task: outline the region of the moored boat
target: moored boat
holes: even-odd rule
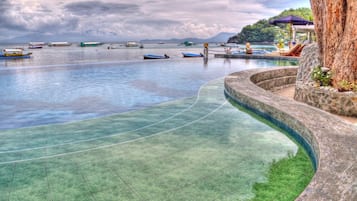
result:
[[[100,42],[81,42],[80,45],[82,47],[94,47],[104,44]]]
[[[129,41],[127,42],[126,42],[125,46],[128,47],[139,47],[139,43],[135,41]]]
[[[205,56],[201,53],[198,54],[196,53],[182,52],[184,58],[185,57],[202,57]]]
[[[166,59],[171,58],[169,56],[165,54],[166,55],[159,55],[149,54],[145,54],[144,57],[144,59]]]
[[[136,47],[143,48],[144,47],[142,43],[134,41],[129,41],[127,42],[126,42],[125,46],[128,47]]]
[[[190,41],[186,41],[182,43],[186,46],[193,46],[194,44],[195,43]]]
[[[50,42],[49,41],[48,46],[53,47],[58,47],[67,46],[71,46],[72,44],[73,43],[65,42]]]
[[[32,53],[24,53],[23,49],[17,49],[13,48],[15,49],[3,49],[0,55],[1,60],[2,59],[6,59],[21,58],[29,58]]]
[[[30,42],[29,45],[29,47],[27,48],[32,49],[39,49],[43,48],[43,47],[45,44],[45,42]]]

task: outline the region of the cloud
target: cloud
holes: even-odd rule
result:
[[[84,1],[80,2],[76,2],[65,5],[65,10],[75,15],[84,16],[96,16],[100,15],[117,14],[128,13],[128,14],[132,13],[139,12],[139,8],[140,7],[135,4],[113,3],[107,3],[99,1]]]
[[[140,25],[149,26],[155,28],[160,28],[174,26],[179,26],[183,24],[181,22],[176,20],[162,19],[150,19],[140,18],[142,19],[127,20],[126,23],[129,24],[136,24],[142,26]]]
[[[259,20],[271,17],[278,14],[286,8],[297,8],[305,5],[309,6],[309,0],[294,1],[288,0],[253,0],[249,1],[233,0],[205,0],[204,2],[195,0],[182,0],[178,1],[170,0],[166,1],[158,0],[120,0],[119,4],[117,0],[62,0],[58,1],[46,0],[18,0],[14,1],[6,0],[0,0],[0,39],[9,35],[18,36],[36,33],[51,35],[71,33],[80,35],[88,33],[105,37],[109,36],[126,38],[129,36],[136,40],[155,38],[169,38],[200,37],[205,38],[213,36],[220,32],[238,32],[246,25],[254,23]]]
[[[272,8],[281,11],[285,9],[294,8],[306,7],[310,7],[310,1],[308,0],[303,1],[301,0],[297,1],[287,0],[252,0],[248,3],[251,4],[255,4],[257,3],[262,5],[267,8]],[[239,0],[234,0],[237,2],[242,2]]]
[[[9,12],[12,8],[12,6],[8,0],[3,0],[0,4],[0,25],[1,29],[8,29],[16,31],[22,31],[27,30],[22,25],[15,23],[14,24],[14,19],[12,19],[12,17]]]

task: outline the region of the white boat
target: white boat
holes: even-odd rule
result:
[[[29,42],[29,46],[43,46],[47,43],[44,42]]]
[[[45,42],[30,42],[29,45],[29,49],[38,49],[43,48],[43,47],[45,44]]]
[[[73,43],[65,42],[50,42],[49,41],[48,46],[55,47],[67,46],[71,46],[72,44]]]
[[[128,47],[138,47],[143,48],[143,44],[139,43],[141,42],[131,41],[127,41],[129,42],[126,42],[125,46]]]

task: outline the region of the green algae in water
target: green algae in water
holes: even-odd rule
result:
[[[273,161],[278,161],[298,152],[298,146],[284,134],[240,111],[225,100],[223,92],[223,79],[211,82],[202,88],[198,97],[161,104],[149,109],[85,121],[70,123],[4,131],[0,133],[2,148],[0,155],[0,200],[64,200],[68,201],[89,200],[176,200],[180,201],[233,200],[248,200],[254,198],[253,184],[266,181],[266,176]]]
[[[309,183],[314,174],[312,164],[307,154],[301,147],[295,156],[290,156],[277,162],[273,162],[268,174],[268,182],[264,183],[257,183],[254,185],[255,197],[252,201],[288,201],[295,200],[299,195],[306,187]]]
[[[304,148],[299,144],[293,138],[287,134],[287,135],[292,141],[296,142],[299,148],[296,154],[288,154],[288,156],[278,161],[272,161],[269,171],[266,176],[267,180],[263,182],[255,183],[253,187],[255,195],[255,197],[249,201],[288,201],[295,200],[299,195],[306,187],[310,182],[315,172],[311,159]],[[239,105],[235,102],[232,99],[228,98],[231,104],[241,111],[245,112],[260,121],[271,127],[284,133],[287,133],[281,129],[271,122],[251,111]]]

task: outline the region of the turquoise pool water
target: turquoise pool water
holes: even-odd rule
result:
[[[80,201],[97,200],[128,201],[137,200],[172,201],[241,200],[248,200],[254,197],[252,186],[257,182],[264,182],[271,163],[296,153],[299,147],[283,133],[272,128],[233,106],[224,95],[223,77],[229,73],[257,67],[267,68],[278,65],[291,65],[295,63],[264,60],[233,60],[211,59],[206,63],[201,59],[188,60],[176,58],[164,61],[153,61],[123,60],[141,55],[143,50],[126,50],[121,53],[121,60],[115,62],[118,52],[112,51],[108,53],[106,49],[79,49],[74,47],[69,49],[50,49],[34,52],[34,58],[26,61],[7,61],[3,66],[0,62],[0,121],[0,201],[27,200]],[[177,53],[177,49],[170,49],[171,53]],[[81,58],[79,62],[75,58]],[[158,51],[163,49],[152,49]]]
[[[236,108],[228,102],[223,93],[223,77],[205,83],[199,89],[196,95],[166,102],[142,109],[104,117],[68,123],[7,130],[0,132],[0,200],[64,200],[68,201],[91,200],[194,200],[247,200],[253,197],[252,187],[255,182],[263,182],[272,161],[277,161],[291,154],[295,154],[298,148],[288,137]]]

